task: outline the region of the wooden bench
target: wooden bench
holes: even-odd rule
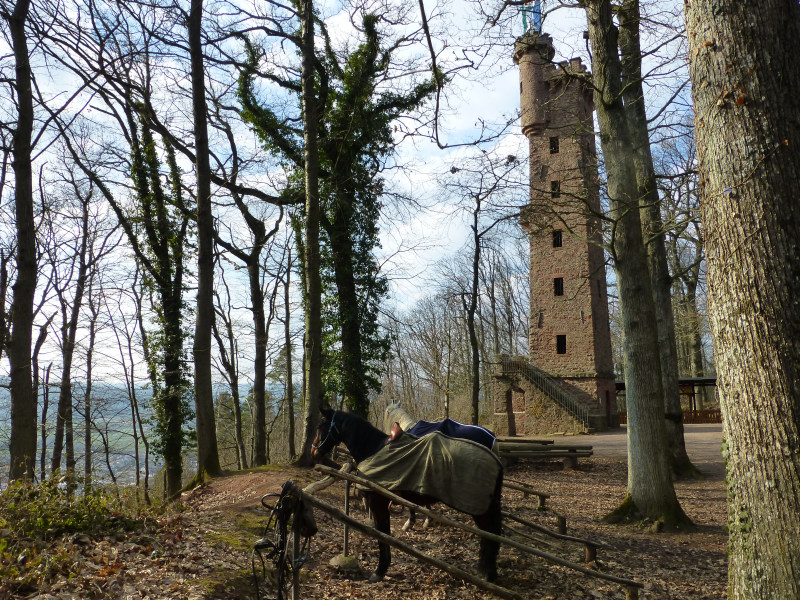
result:
[[[554,440],[550,439],[528,438],[521,438],[514,436],[498,436],[496,439],[498,444],[501,445],[512,443],[549,445],[554,443]]]
[[[550,440],[540,440],[505,438],[501,438],[498,443],[497,448],[498,455],[502,458],[562,459],[564,459],[565,465],[573,468],[577,467],[578,458],[589,457],[593,455],[592,445],[566,444],[557,444]]]

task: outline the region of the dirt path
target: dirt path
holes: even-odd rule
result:
[[[726,490],[722,473],[719,426],[687,426],[686,436],[689,455],[706,476],[702,479],[676,482],[676,492],[683,507],[697,527],[678,533],[653,533],[647,525],[604,525],[601,521],[625,496],[627,471],[624,430],[570,439],[574,443],[592,444],[595,456],[581,460],[577,470],[564,469],[560,461],[523,461],[506,469],[506,477],[550,494],[548,513],[536,511],[536,500],[509,489],[503,491],[503,509],[552,529],[556,527],[556,514],[566,517],[569,534],[604,544],[594,567],[602,572],[642,582],[641,600],[723,600],[727,582]],[[320,478],[317,472],[277,466],[220,478],[183,496],[180,511],[165,515],[146,529],[120,538],[110,535],[66,548],[77,574],[50,581],[26,596],[4,594],[0,583],[0,599],[23,597],[38,600],[81,600],[88,599],[255,600],[251,558],[254,542],[263,535],[268,516],[258,500],[265,494],[278,491],[288,478],[302,485]],[[384,597],[411,600],[489,600],[494,597],[396,551],[387,579],[376,584],[342,574],[328,562],[342,551],[342,524],[317,512],[319,530],[312,543],[311,556],[302,573],[302,598],[320,600],[371,600]],[[499,584],[518,593],[524,600],[564,600],[625,599],[623,588],[541,560],[504,546],[498,559]],[[425,553],[474,571],[478,545],[475,536],[443,527],[400,532],[407,515],[392,516],[392,532]],[[350,550],[366,573],[375,568],[378,557],[374,540],[351,534]],[[538,537],[531,544],[573,562],[582,562],[583,545]],[[343,485],[337,484],[319,493],[322,499],[343,509]],[[363,521],[368,516],[353,502],[353,516]],[[259,598],[275,598],[274,590],[267,584]],[[445,507],[441,510],[451,518],[471,520]]]
[[[711,477],[717,477],[724,476],[724,466],[721,453],[722,433],[722,424],[703,424],[693,425],[685,425],[685,442],[689,457],[702,473]],[[624,426],[616,430],[574,438],[576,443],[592,444],[595,456],[612,459],[627,458],[627,428]]]

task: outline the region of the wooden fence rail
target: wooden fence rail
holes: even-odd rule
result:
[[[495,541],[533,555],[553,564],[560,565],[585,574],[591,577],[619,584],[625,587],[627,600],[638,600],[638,591],[644,585],[632,580],[592,570],[584,566],[542,551],[504,536],[496,535],[465,523],[453,520],[437,512],[411,502],[397,495],[367,479],[319,465],[315,469],[325,474],[356,483],[384,495],[393,502],[407,507],[436,521],[474,534],[489,540]],[[498,589],[492,592],[507,598],[516,598],[520,596],[512,591],[488,583],[480,579],[484,590],[490,585]],[[367,526],[347,516],[345,522],[357,529],[374,537],[379,537],[365,530]],[[397,538],[386,536],[393,541],[384,540],[384,534],[375,531],[381,535],[380,539],[405,552],[407,544],[399,544]],[[314,498],[315,502],[309,502],[316,506],[320,501]],[[416,556],[421,553],[415,549],[412,555]],[[472,576],[468,581],[472,581],[476,577]],[[354,525],[351,521],[355,521],[359,525]]]
[[[683,410],[683,424],[713,424],[722,422],[721,412],[720,409],[711,409],[707,410]],[[619,414],[619,420],[621,425],[627,424],[627,413],[622,410]]]

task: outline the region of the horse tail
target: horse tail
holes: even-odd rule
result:
[[[504,475],[503,469],[501,468],[497,477],[493,494],[489,510],[490,515],[491,531],[499,536],[502,532],[502,491]]]
[[[502,495],[503,473],[502,467],[497,477],[493,494],[487,512],[476,518],[476,524],[487,532],[502,536]],[[494,582],[497,577],[497,559],[501,543],[481,538],[478,571],[490,582]]]

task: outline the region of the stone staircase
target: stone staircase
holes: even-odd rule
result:
[[[604,418],[591,413],[589,406],[567,390],[554,378],[546,372],[530,363],[523,357],[514,357],[506,355],[499,355],[499,376],[511,378],[517,377],[522,378],[532,385],[553,402],[569,413],[583,428],[588,433],[604,428]]]

